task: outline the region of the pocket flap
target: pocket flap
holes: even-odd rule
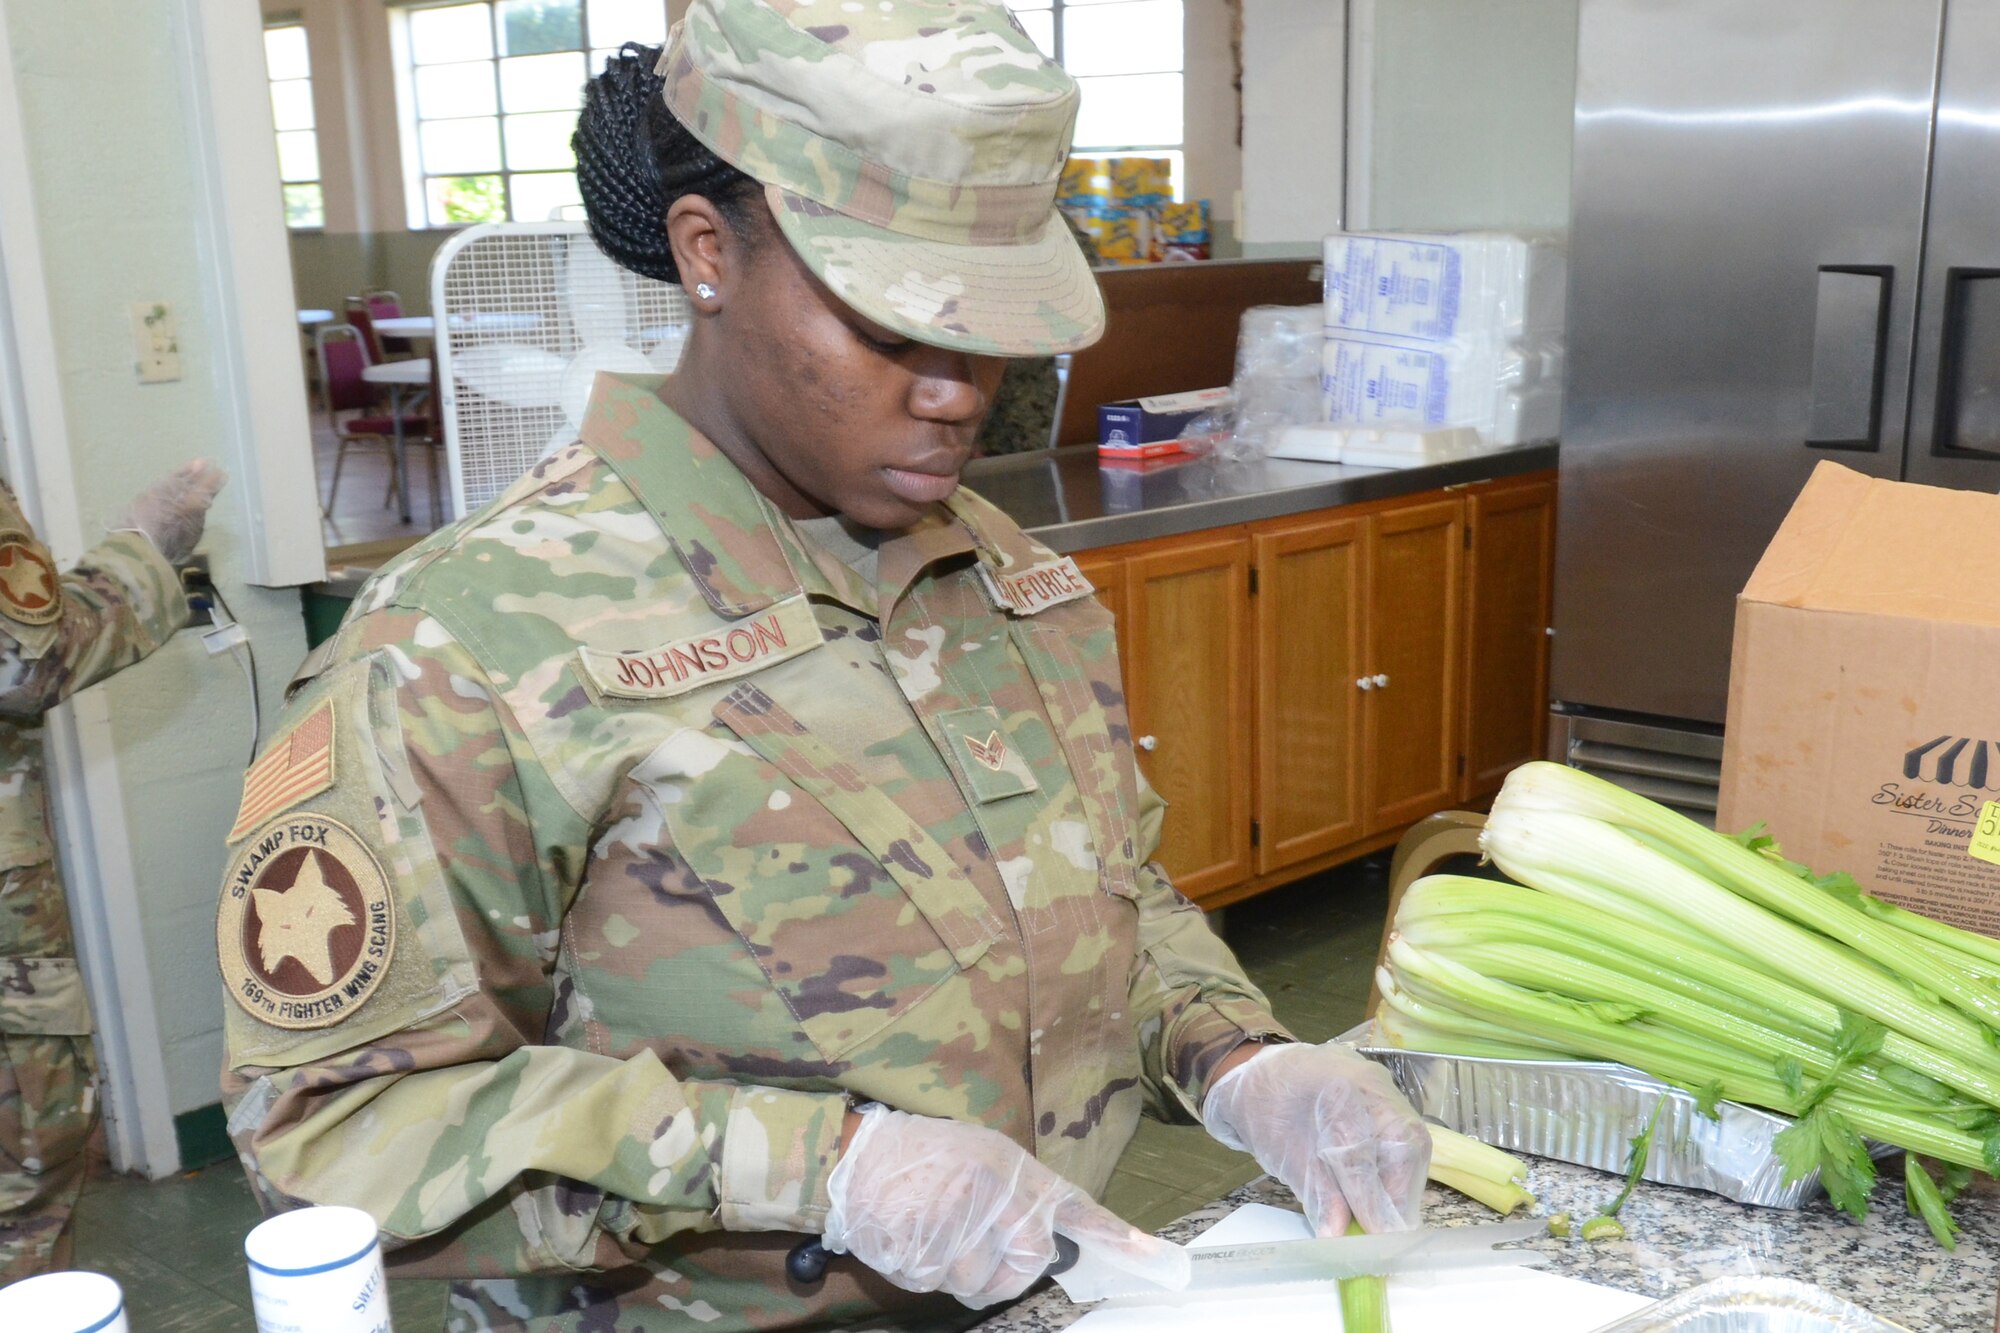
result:
[[[17,1034],[84,1036],[93,1030],[86,991],[76,960],[65,958],[0,959],[0,1031]]]
[[[856,770],[756,685],[742,684],[715,703],[713,715],[769,763],[829,811],[890,874],[944,942],[961,969],[975,964],[1005,929],[979,891],[940,844],[885,793],[869,785]]]

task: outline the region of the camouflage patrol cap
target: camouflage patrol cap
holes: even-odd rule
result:
[[[780,228],[809,268],[849,306],[873,321],[913,339],[981,354],[1042,355],[1082,348],[1101,336],[1104,314],[1094,275],[1053,204],[1080,96],[1073,78],[1041,55],[1002,5],[981,0],[693,0],[659,61],[666,103],[677,119],[717,155],[763,184]]]

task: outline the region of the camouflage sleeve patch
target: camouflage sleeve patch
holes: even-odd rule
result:
[[[76,692],[147,656],[187,622],[189,611],[174,571],[143,534],[120,532],[111,534],[61,579],[53,615],[44,616],[39,593],[27,591],[32,562],[21,545],[14,548],[16,564],[0,567],[0,589],[6,586],[5,569],[14,568],[15,603],[0,590],[0,714],[37,715]],[[21,528],[11,535],[32,542]]]
[[[62,613],[62,587],[52,559],[38,540],[23,528],[0,529],[0,616],[27,627],[47,625],[60,618]]]
[[[303,715],[274,741],[248,774],[235,851],[224,880],[217,929],[218,956],[230,998],[228,1033],[232,1064],[293,1065],[366,1043],[448,1009],[477,990],[476,971],[419,813],[404,806],[405,787],[393,777],[401,762],[401,734],[390,659],[377,654],[328,671],[294,707]]]

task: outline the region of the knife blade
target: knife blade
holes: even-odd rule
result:
[[[1520,1221],[1363,1235],[1188,1248],[1192,1277],[1187,1287],[1173,1292],[1124,1274],[1103,1274],[1088,1299],[1152,1298],[1199,1299],[1207,1293],[1236,1293],[1247,1287],[1307,1283],[1322,1284],[1357,1276],[1388,1276],[1435,1273],[1465,1269],[1521,1267],[1545,1262],[1548,1256],[1533,1250],[1500,1250],[1493,1247],[1547,1234],[1545,1220],[1525,1219]]]

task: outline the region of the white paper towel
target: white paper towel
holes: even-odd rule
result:
[[[1325,238],[1323,419],[1338,424],[1367,426],[1472,427],[1489,446],[1554,437],[1560,428],[1565,274],[1563,246],[1555,236],[1493,233],[1336,233]]]
[[[1390,1310],[1396,1333],[1460,1333],[1471,1327],[1486,1333],[1588,1333],[1651,1303],[1648,1298],[1532,1270],[1500,1269],[1485,1274],[1475,1270],[1426,1279],[1396,1278],[1389,1283]],[[1071,1326],[1075,1333],[1213,1333],[1220,1329],[1254,1328],[1259,1333],[1337,1333],[1342,1328],[1337,1292],[1331,1286],[1324,1290],[1288,1289],[1278,1294],[1257,1295],[1253,1287],[1238,1299],[1174,1304],[1169,1296],[1158,1303],[1126,1301],[1092,1311]],[[1245,1205],[1195,1241],[1197,1247],[1304,1238],[1312,1234],[1302,1215],[1260,1204]]]
[[[1565,265],[1563,246],[1552,236],[1468,231],[1464,233],[1335,233],[1324,240],[1325,327],[1329,335],[1357,334],[1434,344],[1472,341],[1527,342],[1561,337],[1564,317]]]

